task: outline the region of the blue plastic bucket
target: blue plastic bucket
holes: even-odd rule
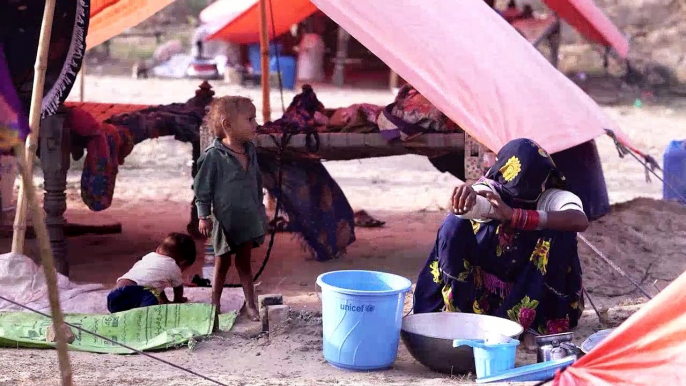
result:
[[[457,347],[465,345],[472,347],[474,356],[477,379],[479,379],[509,370],[513,369],[515,365],[516,353],[516,347],[520,344],[519,340],[512,339],[508,343],[486,344],[478,340],[455,340],[452,346]]]
[[[280,70],[282,80],[282,84],[285,89],[291,90],[295,89],[296,79],[296,61],[294,57],[290,56],[276,56],[271,58],[270,65],[270,72],[277,72]]]
[[[411,281],[401,276],[381,272],[357,270],[326,272],[317,278],[317,284],[322,288],[323,352],[325,359],[331,364],[342,369],[369,371],[389,368],[397,357],[405,294],[411,290]]]

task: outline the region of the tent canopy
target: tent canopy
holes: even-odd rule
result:
[[[259,0],[219,0],[209,6],[201,12],[200,17],[201,21],[210,25],[214,31],[207,39],[220,39],[242,44],[254,43],[259,42]],[[590,41],[608,47],[612,47],[622,57],[626,57],[629,46],[628,41],[600,9],[596,6],[592,0],[545,0],[546,5]],[[268,0],[274,10],[274,23],[276,28],[271,27],[271,15],[268,16],[270,27],[270,36],[278,36],[288,31],[291,25],[296,24],[312,14],[317,9],[310,0]],[[441,7],[442,5],[431,4],[432,8]]]
[[[376,0],[372,2],[360,2],[349,0],[313,0],[314,4],[411,84],[439,109],[481,143],[496,151],[512,139],[526,137],[536,141],[552,153],[567,149],[605,134],[605,129],[612,129],[621,139],[627,140],[617,126],[590,97],[550,64],[534,47],[482,1],[434,0],[440,4],[430,7],[412,0]]]
[[[219,39],[241,44],[247,44],[259,42],[259,25],[260,15],[259,0],[219,0],[203,10],[200,15],[200,20],[208,25],[211,32],[207,40]],[[288,31],[291,26],[300,22],[318,10],[309,0],[268,0],[267,9],[268,37],[279,36]],[[273,18],[271,13],[272,9],[274,13]]]
[[[90,0],[90,24],[88,34],[86,40],[87,49],[92,48],[104,42],[126,30],[137,25],[150,17],[174,1],[175,0]]]

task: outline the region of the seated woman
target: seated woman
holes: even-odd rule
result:
[[[434,247],[417,280],[414,313],[447,311],[485,314],[512,319],[534,334],[549,334],[565,332],[576,326],[583,310],[581,294],[581,269],[577,249],[576,232],[583,232],[589,225],[579,197],[565,190],[565,180],[548,154],[532,140],[518,139],[507,143],[498,153],[495,164],[481,180],[471,186],[464,185],[455,189],[450,205],[454,213],[448,215],[440,227]],[[477,194],[486,197],[494,209],[481,219],[469,220],[457,217],[468,212],[474,207]]]

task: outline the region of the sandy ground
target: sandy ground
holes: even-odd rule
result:
[[[268,338],[251,336],[255,326],[240,320],[233,332],[201,342],[195,350],[182,349],[156,354],[168,360],[233,385],[414,384],[425,385],[470,382],[469,376],[450,377],[430,372],[412,359],[401,344],[399,358],[392,370],[373,373],[354,373],[339,371],[325,364],[321,352],[321,328],[314,282],[317,274],[338,269],[374,269],[396,273],[414,280],[429,251],[442,217],[441,205],[458,179],[437,172],[427,160],[416,155],[368,160],[324,163],[346,194],[354,208],[363,208],[388,223],[381,229],[356,229],[358,239],[343,258],[325,263],[312,261],[290,234],[278,234],[270,264],[259,281],[259,293],[283,293],[293,310],[291,323],[280,334]],[[80,282],[111,283],[141,255],[153,249],[165,232],[184,231],[189,217],[191,147],[166,138],[139,144],[120,171],[112,208],[98,214],[88,211],[79,198],[79,164],[74,165],[69,177],[67,218],[72,222],[95,224],[122,222],[124,231],[121,235],[70,238],[71,279]],[[653,294],[668,283],[686,269],[686,206],[659,201],[663,186],[657,181],[646,183],[643,168],[631,158],[619,159],[610,138],[599,138],[598,143],[614,211],[593,225],[584,235]],[[71,353],[76,385],[178,385],[187,384],[210,385],[168,366],[140,357]],[[659,159],[670,140],[686,137],[686,102],[670,99],[659,105],[644,104],[642,108],[619,106],[605,108],[633,140],[637,147]],[[160,104],[183,101],[192,95],[199,82],[150,80],[136,81],[124,78],[88,77],[86,95],[88,101]],[[58,385],[55,351],[5,349],[0,350],[0,385]],[[580,242],[586,285],[596,304],[604,308],[642,302],[630,283],[616,274]],[[389,91],[338,90],[328,87],[316,89],[324,105],[334,107],[363,102],[385,105],[394,99]],[[602,327],[590,307],[576,332],[577,344]],[[216,94],[249,94],[260,108],[259,90],[244,90],[223,85],[215,88]],[[613,325],[619,323],[636,308],[612,308]],[[535,355],[523,349],[518,353],[518,364],[535,363]],[[279,93],[272,93],[272,106],[280,107]],[[265,249],[257,251],[254,265],[260,264]],[[9,250],[10,240],[0,240],[2,251]],[[294,94],[287,92],[284,97],[287,104]],[[28,252],[35,252],[35,245],[29,241]],[[280,115],[280,108],[274,108],[273,118]],[[193,267],[193,273],[200,271],[200,262]],[[233,272],[229,280],[236,282]],[[42,182],[38,172],[36,182]]]

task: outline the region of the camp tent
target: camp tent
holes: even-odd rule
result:
[[[398,0],[384,0],[356,4],[352,1],[332,0],[314,0],[316,5],[410,81],[446,114],[493,148],[510,138],[529,134],[553,151],[573,146],[574,142],[601,135],[603,128],[617,129],[592,101],[549,65],[520,37],[515,34],[480,1],[443,2],[435,9],[421,8],[409,2],[397,8]],[[686,353],[686,274],[682,276],[631,318],[595,350],[556,378],[557,385],[600,384],[632,384],[649,385],[661,381],[670,384],[682,384]],[[494,35],[481,38],[479,28],[486,26]],[[135,24],[132,20],[144,18],[142,12],[120,25]],[[544,131],[554,132],[563,138],[556,139]],[[404,39],[392,39],[402,30]],[[68,374],[69,362],[61,367]],[[450,51],[442,52],[441,47],[451,47]],[[383,21],[376,20],[378,15],[385,15]],[[436,23],[438,19],[454,23]],[[137,0],[131,0],[128,4],[141,3]]]
[[[617,127],[591,98],[558,71],[503,19],[494,12],[482,1],[435,0],[431,7],[416,1],[379,0],[372,2],[360,2],[348,0],[313,0],[313,4],[341,26],[423,94],[430,101],[478,141],[491,149],[498,149],[512,138],[525,137],[534,139],[552,153],[567,149],[605,134],[605,129],[613,130],[626,140]],[[272,0],[275,17],[280,11],[276,6],[282,2]],[[252,5],[241,17],[247,18],[246,14],[254,11]],[[229,4],[223,1],[215,5]]]
[[[432,6],[413,1],[381,0],[366,2],[347,0],[315,0],[311,2],[299,0],[267,0],[267,10],[274,9],[274,24],[278,27],[277,16],[284,12],[291,17],[283,25],[290,24],[297,10],[307,16],[314,11],[310,4],[324,12],[416,88],[450,118],[481,143],[491,149],[498,149],[512,138],[525,137],[533,138],[553,154],[605,134],[605,129],[612,129],[623,141],[627,139],[591,98],[555,69],[524,39],[482,1],[433,0]],[[132,0],[94,0],[90,14],[96,12],[98,4],[109,5],[93,16],[102,20],[102,26],[92,19],[88,40],[92,35],[104,37],[116,35],[114,26],[132,26],[168,4],[168,0],[148,0],[140,3]],[[579,26],[586,20],[582,31],[594,31],[595,39],[614,46],[618,52],[625,53],[628,47],[614,27],[590,0],[550,1],[550,5]],[[259,10],[255,1],[223,0],[214,4],[215,12],[224,9],[224,16],[237,15],[234,26],[253,24],[252,32],[258,31],[258,17],[252,15]],[[211,24],[219,19],[204,15]],[[397,39],[400,32],[404,39]],[[561,3],[570,4],[562,8]]]
[[[621,33],[600,9],[590,0],[545,0],[546,5],[590,41],[606,47],[612,47],[622,58],[627,56],[629,44]],[[220,0],[215,2],[202,11],[200,15],[200,20],[214,28],[214,32],[207,39],[220,39],[242,44],[259,42],[258,22],[259,18],[259,0]],[[288,31],[291,25],[298,23],[316,11],[316,1],[306,0],[273,0],[271,6],[274,10],[274,25],[270,27],[270,36],[278,36]],[[421,4],[425,8],[443,8],[443,2],[433,0]],[[397,8],[405,7],[407,2],[394,2]],[[267,19],[272,20],[271,13]],[[378,22],[383,22],[382,17]]]

